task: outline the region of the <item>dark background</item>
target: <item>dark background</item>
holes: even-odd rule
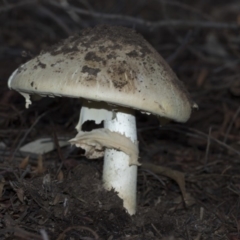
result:
[[[0,5],[0,141],[1,145],[0,170],[0,239],[47,239],[42,232],[46,233],[49,239],[64,239],[61,233],[65,233],[65,239],[117,239],[240,239],[240,213],[239,206],[240,184],[240,16],[240,1],[195,0],[176,1],[170,0],[88,0],[40,0],[20,1],[1,0]],[[166,60],[178,76],[185,84],[193,99],[199,106],[199,110],[193,112],[191,119],[185,124],[170,123],[159,128],[156,117],[137,114],[141,157],[140,159],[185,173],[187,192],[191,195],[192,203],[187,206],[182,202],[178,184],[173,180],[143,168],[139,168],[138,205],[138,214],[131,218],[124,211],[114,193],[107,197],[110,201],[100,210],[98,201],[102,198],[95,191],[89,193],[90,181],[100,185],[102,160],[88,161],[80,156],[80,151],[75,150],[69,153],[69,149],[61,149],[41,157],[32,155],[28,160],[19,151],[19,147],[40,137],[66,136],[70,138],[76,134],[74,129],[79,115],[80,103],[75,99],[45,99],[35,102],[29,109],[25,109],[24,99],[16,92],[8,90],[7,83],[8,77],[16,68],[59,40],[78,33],[84,28],[93,27],[98,24],[119,25],[132,28],[143,35]],[[45,175],[50,173],[55,190],[40,193]],[[69,199],[69,210],[65,213],[60,199],[55,205],[50,203],[59,194]],[[81,164],[81,174],[88,176],[80,178],[76,168]],[[44,167],[39,167],[39,162],[43,162]],[[61,184],[55,185],[56,178]]]

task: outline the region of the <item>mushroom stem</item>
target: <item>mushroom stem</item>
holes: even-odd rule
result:
[[[113,189],[118,193],[119,197],[123,199],[124,206],[130,215],[135,214],[136,210],[136,197],[137,175],[137,166],[135,165],[129,166],[129,156],[123,152],[112,149],[106,149],[104,157],[103,176],[104,187],[109,190]],[[134,142],[138,141],[137,140],[136,127],[136,122],[135,118],[134,111],[125,108],[121,108],[121,110],[116,113],[116,117],[112,120],[108,120],[104,121],[104,127],[110,131],[119,133],[129,138]]]
[[[136,122],[134,110],[122,107],[115,108],[102,102],[95,102],[83,101],[79,121],[76,127],[77,131],[81,133],[82,126],[84,122],[92,120],[99,124],[102,120],[104,123],[104,128],[114,133],[125,137],[110,140],[114,137],[114,134],[109,135],[104,137],[109,138],[106,143],[99,135],[98,136],[95,143],[87,134],[78,134],[74,140],[78,145],[88,151],[96,147],[96,141],[99,146],[105,147],[105,152],[98,151],[89,152],[94,155],[99,154],[99,157],[104,154],[103,179],[104,188],[108,190],[114,189],[118,194],[121,199],[123,199],[123,205],[131,216],[136,213],[136,194],[137,178],[138,152],[137,136],[136,127]],[[131,141],[135,144],[127,144],[125,143]],[[120,151],[126,148],[130,151]],[[99,134],[103,133],[101,130]],[[133,153],[128,155],[127,153]],[[137,156],[135,156],[136,152]]]

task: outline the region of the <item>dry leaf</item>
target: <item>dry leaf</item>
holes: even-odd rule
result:
[[[25,157],[19,165],[19,168],[22,169],[26,169],[27,166],[29,162],[29,156],[28,156],[26,157]]]
[[[62,200],[62,195],[61,197],[60,193],[57,193],[55,197],[54,196],[54,201],[53,199],[52,205],[56,205],[60,203]]]
[[[45,172],[46,169],[43,167],[43,159],[42,155],[39,155],[38,157],[37,166],[34,171],[35,174],[40,175]]]
[[[16,192],[19,200],[23,203],[24,201],[24,192],[23,188],[20,188],[16,189]]]
[[[57,180],[61,182],[63,181],[64,177],[63,171],[61,170],[60,170],[57,176]]]
[[[197,79],[197,86],[200,87],[203,85],[209,72],[208,69],[204,68],[200,71],[200,72]]]
[[[164,176],[168,177],[176,181],[179,186],[180,189],[183,197],[184,203],[185,201],[186,206],[191,206],[195,202],[193,198],[194,197],[191,197],[189,193],[186,192],[185,183],[185,174],[181,172],[165,167],[159,166],[153,164],[147,163],[142,163],[142,167],[147,169],[155,173],[160,174]]]

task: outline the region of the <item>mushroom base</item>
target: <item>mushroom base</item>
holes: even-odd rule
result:
[[[137,178],[138,152],[136,125],[134,111],[123,107],[114,108],[104,103],[97,103],[84,101],[81,111],[79,122],[76,128],[81,135],[70,141],[77,143],[76,146],[85,147],[86,152],[96,153],[91,148],[97,149],[99,154],[103,148],[103,151],[105,146],[104,158],[103,175],[103,184],[106,190],[114,189],[118,194],[121,199],[123,199],[123,205],[131,216],[136,213],[136,196]],[[105,131],[99,129],[99,134],[95,135],[96,130],[91,132],[96,136],[95,140],[90,138],[90,134],[85,134],[81,130],[83,123],[88,120],[93,120],[97,123],[104,122]],[[106,132],[106,129],[115,134],[110,134],[106,137],[108,140],[102,140],[105,138],[100,138],[101,134]],[[116,134],[116,138],[117,139],[110,139],[115,136]],[[136,159],[132,163],[131,159]],[[130,151],[122,151],[127,149]],[[134,154],[126,154],[130,152]],[[117,136],[122,136],[118,139]]]

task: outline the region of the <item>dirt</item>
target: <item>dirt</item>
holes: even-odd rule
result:
[[[82,17],[78,22],[72,12],[62,7],[56,0],[57,7],[41,0],[36,2],[5,1],[1,2],[0,15],[1,26],[0,35],[0,202],[0,239],[29,239],[46,240],[58,239],[149,240],[212,240],[240,240],[239,225],[240,218],[239,203],[240,184],[239,143],[240,126],[239,107],[239,45],[238,32],[228,28],[198,27],[180,27],[181,21],[204,21],[205,25],[212,24],[211,19],[219,23],[234,23],[238,16],[239,1],[218,2],[213,1],[189,1],[167,4],[163,7],[158,1],[114,1],[104,0],[101,4],[97,1],[88,1],[88,7],[78,1],[68,1],[71,6],[89,11],[89,15],[78,15]],[[8,90],[7,81],[12,72],[23,63],[36,56],[44,49],[49,49],[60,40],[72,35],[72,48],[59,49],[56,45],[52,50],[52,54],[58,54],[62,51],[74,58],[73,52],[77,49],[76,39],[89,33],[90,27],[98,23],[120,25],[136,28],[122,34],[120,29],[112,31],[104,25],[96,29],[103,36],[110,35],[115,43],[116,38],[127,39],[128,44],[141,44],[142,38],[137,32],[141,33],[166,59],[187,88],[195,102],[199,105],[199,111],[193,111],[192,116],[187,123],[179,124],[160,119],[161,127],[156,117],[137,112],[137,119],[140,156],[139,162],[153,164],[156,168],[151,170],[143,166],[138,168],[137,213],[133,217],[126,213],[121,200],[114,191],[106,191],[102,186],[102,173],[103,159],[88,160],[82,156],[82,150],[71,147],[58,148],[57,136],[70,139],[76,135],[75,126],[78,121],[80,104],[78,99],[60,98],[49,98],[39,99],[34,95],[33,105],[26,110],[24,100],[18,93]],[[57,149],[42,156],[21,153],[18,147],[42,137],[51,137]],[[134,23],[122,16],[121,20],[113,14],[136,17],[150,21],[167,21],[172,18],[179,21],[177,26],[164,26],[157,29],[149,26]],[[156,171],[159,165],[183,176],[187,194],[184,199],[179,182]],[[88,60],[104,62],[93,52],[85,56]],[[109,53],[106,60],[116,58],[115,53]],[[133,50],[128,57],[140,57]],[[39,62],[36,68],[45,68],[44,64]],[[120,44],[114,43],[111,48],[120,48]],[[97,17],[90,9],[102,13]],[[107,50],[99,44],[99,52]],[[97,37],[93,34],[91,41],[98,41]],[[98,73],[88,69],[93,75]],[[147,49],[141,51],[147,54]]]

